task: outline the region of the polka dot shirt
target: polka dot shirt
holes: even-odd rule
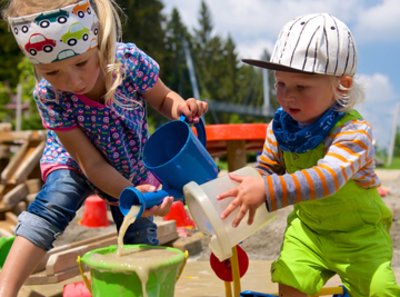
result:
[[[41,168],[44,181],[48,174],[54,170],[64,168],[80,171],[78,164],[72,158],[60,142],[54,131],[80,128],[88,138],[103,155],[110,164],[126,178],[132,181],[136,185],[144,182],[148,177],[142,161],[143,146],[148,138],[146,104],[142,96],[145,92],[152,88],[158,79],[159,67],[155,61],[131,43],[119,43],[116,52],[116,57],[122,64],[125,74],[122,84],[118,87],[114,96],[114,102],[109,105],[104,105],[94,101],[83,95],[77,95],[67,92],[58,91],[56,95],[53,87],[45,80],[40,81],[34,92],[34,98],[40,113],[44,127],[48,130],[47,142],[41,160]]]

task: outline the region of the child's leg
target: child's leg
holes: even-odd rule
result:
[[[14,242],[0,274],[0,297],[16,297],[20,288],[45,255],[46,251],[33,244],[33,243],[23,237],[17,236]]]
[[[344,285],[349,290],[351,297],[377,296],[382,297],[394,297],[400,296],[400,286],[397,284],[395,276],[391,266],[392,252],[392,244],[390,236],[383,224],[374,226],[366,224],[363,228],[346,234],[337,234],[332,238],[331,247],[335,243],[342,248],[329,249],[326,254],[328,254],[336,270],[340,276]]]
[[[9,253],[0,276],[0,297],[16,296],[20,288],[39,263],[43,258],[47,250],[51,249],[54,241],[65,229],[69,223],[74,217],[77,210],[92,190],[87,183],[85,178],[75,173],[68,170],[57,170],[49,175],[45,184],[33,202],[29,205],[28,210],[20,214],[18,218],[19,222],[16,228],[15,232],[17,236]]]

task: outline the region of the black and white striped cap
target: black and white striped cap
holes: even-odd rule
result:
[[[357,61],[357,54],[355,42],[349,29],[344,23],[331,15],[324,13],[310,14],[296,18],[287,23],[282,29],[276,43],[269,62],[259,60],[243,59],[243,62],[256,66],[268,69],[295,72],[303,72],[320,74],[337,76],[348,75],[354,75],[356,71]]]

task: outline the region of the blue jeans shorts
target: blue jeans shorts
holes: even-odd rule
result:
[[[49,174],[45,183],[35,199],[29,206],[27,210],[20,214],[18,218],[19,222],[15,231],[16,235],[27,239],[37,246],[47,251],[53,247],[53,243],[58,236],[63,233],[70,222],[75,216],[77,211],[88,196],[96,192],[92,184],[83,176],[71,170],[60,169]],[[159,243],[157,237],[157,227],[151,218],[138,218],[135,223],[130,225],[124,237],[124,244],[145,244],[156,245]],[[114,222],[118,232],[123,221],[124,217],[120,211],[118,206],[109,205]],[[113,202],[117,201],[116,199],[103,193],[97,193],[103,198]]]

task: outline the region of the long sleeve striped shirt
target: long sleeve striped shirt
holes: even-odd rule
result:
[[[278,144],[272,129],[272,121],[268,126],[262,154],[258,157],[257,168],[264,176],[266,189],[267,208],[271,211],[291,205],[299,202],[324,198],[337,192],[345,183],[351,179],[359,186],[365,188],[370,188],[377,187],[381,184],[375,172],[373,139],[370,125],[364,120],[352,120],[343,125],[338,127],[333,130],[324,141],[325,154],[314,167],[296,171],[291,174],[287,173],[285,167],[283,159],[283,152],[278,148]]]

